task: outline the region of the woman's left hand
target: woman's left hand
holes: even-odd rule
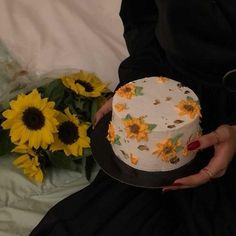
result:
[[[196,140],[188,144],[187,148],[191,151],[196,150],[196,151],[207,148],[207,147],[214,146],[214,155],[209,162],[207,166],[202,169],[197,173],[193,175],[181,178],[174,181],[172,185],[163,187],[162,191],[165,192],[173,190],[196,187],[205,183],[214,178],[222,177],[226,171],[228,166],[233,158],[236,152],[236,126],[226,125],[221,125],[214,131],[208,134],[202,136]]]

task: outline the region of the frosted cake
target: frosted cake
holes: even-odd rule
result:
[[[176,169],[186,164],[192,160],[196,153],[187,150],[187,144],[196,137],[200,135],[200,128],[199,124],[200,118],[200,107],[198,99],[195,93],[190,89],[181,85],[181,83],[165,77],[149,77],[128,83],[118,89],[113,97],[112,112],[112,118],[109,126],[107,138],[110,142],[115,155],[122,161],[134,168],[146,171],[167,171]]]

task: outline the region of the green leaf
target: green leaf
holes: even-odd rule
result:
[[[128,113],[124,119],[125,120],[133,119],[131,118],[133,117],[129,114]]]
[[[176,148],[176,152],[179,152],[183,150],[183,146],[177,146]]]
[[[121,145],[120,140],[120,136],[118,135],[115,136],[114,144]]]
[[[187,96],[187,100],[194,100],[191,96]]]
[[[9,134],[9,130],[0,129],[0,156],[2,156],[6,154],[9,154],[11,151],[15,146],[11,141]]]
[[[135,95],[137,96],[141,96],[144,94],[142,93],[143,87],[137,86],[136,86],[135,91]]]
[[[48,152],[48,156],[50,161],[54,167],[66,169],[74,170],[78,171],[80,169],[78,165],[71,156],[66,156],[63,151],[58,151],[56,152]]]
[[[155,124],[148,124],[148,130],[151,131],[158,125]]]
[[[56,107],[62,102],[64,98],[65,88],[60,79],[57,79],[40,88],[39,90],[43,90],[40,92],[42,93],[44,97],[48,97],[49,99],[50,100],[55,102],[56,103]]]
[[[175,137],[171,138],[171,140],[173,144],[176,144],[179,138],[183,136],[182,132],[181,134],[177,134]]]
[[[91,156],[92,154],[91,148],[84,148],[83,151],[83,157],[86,157],[84,158]]]
[[[90,116],[91,122],[94,122],[94,118],[97,111],[99,110],[100,106],[100,101],[97,99],[96,99],[92,102],[91,111],[91,118]]]

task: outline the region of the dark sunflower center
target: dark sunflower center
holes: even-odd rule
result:
[[[191,112],[192,111],[194,110],[193,106],[191,105],[184,105],[184,109]]]
[[[45,118],[42,112],[38,109],[34,107],[29,107],[23,112],[23,116],[22,118],[23,122],[26,126],[28,129],[33,130],[38,130],[42,128],[44,126],[45,122]]]
[[[86,92],[90,92],[94,91],[94,90],[93,86],[89,83],[85,81],[80,80],[76,80],[75,84],[76,83],[77,83],[84,87]]]
[[[129,127],[131,132],[137,134],[139,132],[140,128],[137,124],[134,124]]]
[[[172,149],[171,147],[165,147],[163,150],[164,153],[167,154],[171,153]]]
[[[65,121],[67,122],[63,122],[59,127],[58,138],[59,136],[60,141],[67,145],[70,145],[74,143],[78,140],[79,136],[78,128],[74,123],[70,121]]]

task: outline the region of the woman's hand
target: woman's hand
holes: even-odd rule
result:
[[[112,110],[112,98],[110,98],[110,99],[106,101],[102,107],[97,111],[95,115],[94,126],[95,127],[101,118],[105,115]]]
[[[186,188],[196,187],[203,184],[207,182],[211,179],[216,178],[223,176],[227,169],[227,168],[236,152],[236,125],[233,126],[227,125],[220,126],[214,131],[208,134],[202,136],[196,140],[190,143],[187,147],[190,151],[196,150],[200,150],[214,145],[214,155],[211,159],[207,166],[205,167],[196,174],[175,180],[172,185],[166,186],[162,189],[163,193],[168,191]]]

